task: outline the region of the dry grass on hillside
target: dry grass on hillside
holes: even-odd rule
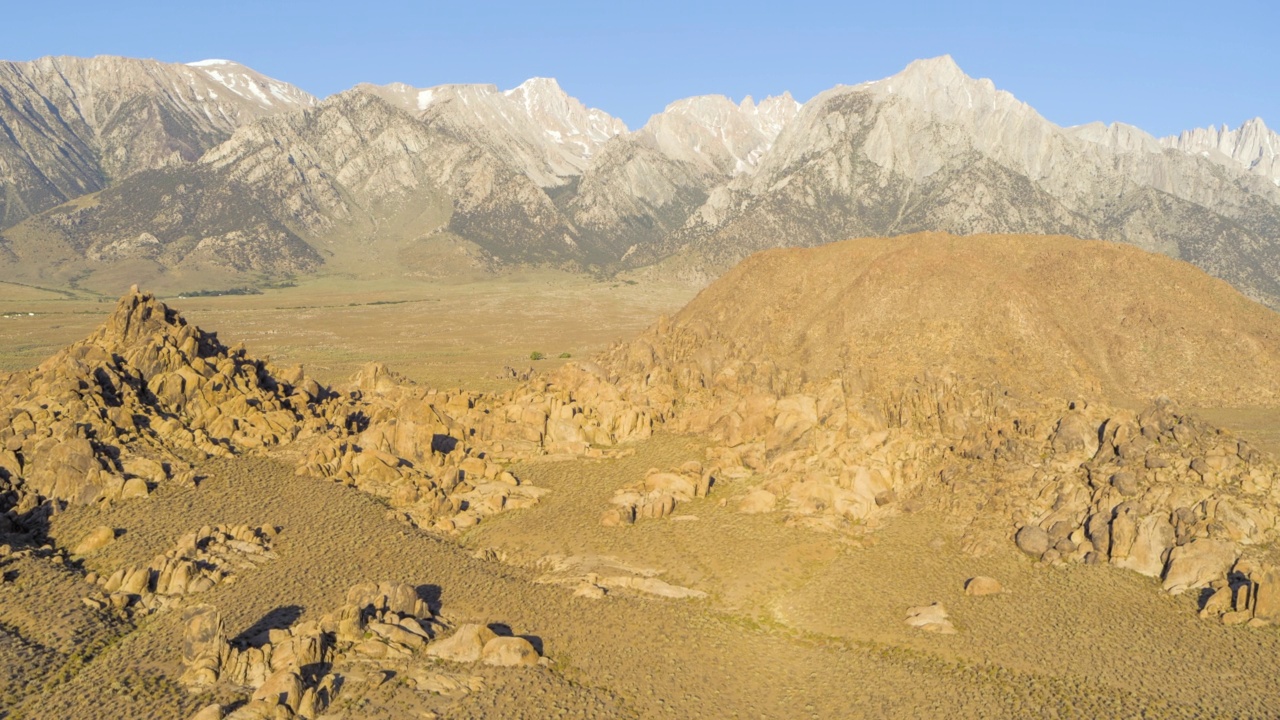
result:
[[[753,255],[708,288],[678,314],[677,321],[706,323],[719,335],[744,345],[746,351],[821,378],[840,367],[864,373],[872,381],[892,387],[930,370],[948,370],[1022,391],[1070,398],[1102,392],[1115,399],[1143,402],[1164,394],[1196,406],[1277,406],[1280,402],[1280,316],[1191,265],[1120,244],[1036,236],[961,236],[923,234],[893,238],[864,238],[808,249],[778,249]]]

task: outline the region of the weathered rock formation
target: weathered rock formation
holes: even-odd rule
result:
[[[573,587],[575,596],[590,599],[600,599],[617,591],[673,599],[705,598],[706,592],[669,583],[661,578],[662,571],[654,568],[634,566],[612,557],[591,555],[581,556],[548,555],[540,558],[534,563],[534,567],[540,574],[535,582]]]
[[[155,558],[148,564],[120,568],[108,576],[91,575],[86,579],[99,585],[100,590],[84,598],[85,604],[96,609],[111,609],[127,617],[139,617],[176,605],[185,596],[204,592],[221,583],[231,581],[237,572],[255,570],[258,564],[276,558],[271,549],[271,540],[279,533],[275,527],[252,528],[241,525],[204,527],[179,539],[174,548]]]
[[[345,605],[315,621],[298,622],[240,645],[229,643],[219,610],[209,605],[194,606],[185,611],[182,647],[183,683],[196,690],[221,682],[247,689],[249,701],[227,715],[222,705],[204,708],[196,717],[249,719],[254,718],[317,718],[351,685],[353,677],[385,676],[390,671],[409,676],[420,691],[444,694],[465,694],[469,689],[483,687],[478,679],[432,670],[430,657],[458,663],[482,663],[508,667],[538,665],[540,656],[527,639],[498,635],[484,625],[463,624],[449,638],[432,642],[444,625],[413,587],[402,582],[363,583],[349,589]]]
[[[657,468],[650,469],[643,480],[619,488],[611,502],[616,507],[606,511],[601,522],[607,526],[631,524],[642,518],[661,518],[670,516],[680,503],[707,496],[715,480],[713,470],[704,470],[702,463],[694,460],[683,464],[678,468],[661,473]]]
[[[956,630],[944,606],[940,603],[934,603],[927,606],[912,607],[907,610],[906,624],[926,632],[942,634],[955,634]]]
[[[0,508],[17,520],[39,508],[143,498],[160,483],[196,481],[193,464],[207,457],[256,452],[304,441],[299,473],[342,482],[388,499],[405,520],[448,533],[472,526],[484,516],[534,504],[542,491],[523,484],[498,461],[553,451],[588,452],[587,435],[609,439],[597,426],[572,419],[583,411],[564,391],[554,396],[530,391],[498,397],[415,388],[377,365],[356,379],[353,394],[340,396],[305,376],[301,367],[282,369],[250,356],[243,347],[229,348],[147,293],[134,290],[124,297],[108,321],[89,337],[58,353],[34,370],[0,377],[0,416],[8,421],[0,430]],[[606,402],[594,412],[616,425]]]
[[[325,424],[310,409],[325,392],[297,370],[282,372],[246,355],[245,349],[222,346],[215,335],[188,324],[178,313],[136,288],[122,299],[111,317],[89,337],[61,351],[34,369],[0,378],[0,444],[0,476],[9,488],[4,508],[14,507],[20,515],[44,503],[80,504],[144,497],[159,483],[192,479],[191,461],[288,443],[314,432]]]

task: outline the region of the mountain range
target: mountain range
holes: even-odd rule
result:
[[[948,57],[916,61],[892,78],[826,90],[802,105],[788,95],[736,103],[720,95],[676,101],[637,130],[571,97],[552,79],[535,78],[505,92],[492,85],[361,85],[322,100],[231,61],[213,60],[184,65],[112,57],[58,58],[0,64],[0,274],[15,281],[76,286],[106,292],[137,281],[172,287],[272,281],[302,273],[335,272],[364,276],[441,274],[458,265],[543,264],[603,274],[655,266],[660,272],[710,278],[757,249],[918,232],[1061,234],[1129,243],[1193,263],[1272,307],[1280,306],[1280,137],[1255,118],[1235,130],[1208,127],[1161,139],[1124,124],[1059,127],[988,80],[970,78]]]

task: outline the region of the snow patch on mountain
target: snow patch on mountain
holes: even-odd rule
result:
[[[238,63],[223,59],[208,59],[186,64],[189,67],[194,68],[240,97],[269,108],[312,107],[318,102],[316,98],[292,85],[266,76]]]

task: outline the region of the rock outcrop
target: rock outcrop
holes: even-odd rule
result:
[[[1276,539],[1280,510],[1279,465],[1268,455],[1178,409],[1178,404],[1280,403],[1274,370],[1280,362],[1280,324],[1272,313],[1185,265],[1127,248],[1054,238],[957,238],[929,235],[885,240],[863,240],[804,251],[775,251],[754,257],[711,286],[673,319],[663,319],[638,339],[611,349],[590,366],[568,366],[550,378],[550,387],[592,388],[573,396],[587,428],[599,414],[592,403],[607,402],[612,417],[644,418],[643,431],[590,437],[602,444],[665,429],[709,438],[706,466],[736,487],[735,506],[743,512],[783,512],[791,524],[848,532],[871,531],[907,506],[938,508],[968,526],[962,545],[979,555],[1004,538],[1038,561],[1108,563],[1161,579],[1175,593],[1224,582],[1234,562]],[[698,494],[690,473],[658,473],[619,492],[616,508],[604,516],[607,526],[668,515],[682,498]],[[1196,288],[1194,303],[1097,284],[1097,264],[1129,266],[1160,287]],[[1105,403],[1109,396],[1157,398],[1139,413]],[[1225,327],[1250,340],[1227,352],[1220,341]],[[1149,319],[1140,331],[1127,330],[1135,316]]]
[[[271,550],[271,541],[279,532],[273,527],[253,528],[242,525],[204,527],[179,539],[174,548],[154,558],[149,564],[124,567],[109,575],[93,575],[89,579],[101,588],[84,599],[85,604],[96,609],[109,609],[126,617],[137,618],[179,604],[185,596],[206,592],[221,583],[233,581],[235,573],[255,570],[259,564],[277,558]]]
[[[660,578],[662,571],[654,568],[632,566],[613,557],[548,555],[541,558],[534,564],[540,574],[535,582],[573,587],[575,596],[590,599],[600,599],[617,591],[635,593],[646,596],[674,599],[693,599],[706,597],[706,592],[692,588],[672,584]]]
[[[96,551],[105,547],[114,541],[116,537],[116,531],[112,528],[104,526],[100,526],[95,528],[80,541],[71,551],[73,555],[85,555]]]
[[[984,596],[998,594],[1004,592],[1004,588],[1000,582],[994,578],[986,576],[976,576],[967,580],[964,585],[965,594],[969,596]]]
[[[955,634],[956,630],[944,606],[940,603],[934,603],[927,606],[912,607],[907,610],[906,624],[926,632],[941,634]]]
[[[0,377],[0,444],[0,475],[9,486],[9,504],[21,515],[47,503],[80,504],[145,497],[155,486],[168,482],[192,482],[192,461],[285,444],[314,433],[326,423],[315,414],[314,406],[326,393],[297,369],[285,372],[220,343],[216,336],[193,326],[153,296],[133,288],[98,331],[49,358],[36,369]]]
[[[1031,478],[1039,487],[1038,495],[1013,513],[1027,518],[1018,533],[1020,548],[1045,559],[1106,562],[1163,580],[1165,590],[1176,593],[1204,587],[1225,578],[1232,565],[1249,547],[1267,544],[1276,538],[1280,501],[1273,484],[1280,468],[1270,456],[1163,403],[1136,414],[1113,411],[1105,421],[1092,423],[1101,446],[1050,454],[1050,462]],[[1044,538],[1043,547],[1027,548],[1022,539],[1033,534]]]
[[[352,679],[395,672],[408,677],[421,691],[458,695],[483,687],[482,680],[431,670],[430,657],[458,663],[477,663],[509,667],[537,665],[541,657],[526,638],[497,635],[486,626],[471,624],[459,626],[448,639],[431,641],[445,626],[413,587],[402,582],[363,583],[349,588],[345,605],[315,621],[297,622],[286,628],[273,629],[240,645],[229,643],[219,610],[209,605],[194,606],[185,611],[182,647],[183,683],[196,691],[221,682],[248,689],[247,702],[228,715],[221,705],[203,708],[196,717],[223,718],[318,718],[343,694],[352,695]]]
[[[298,468],[299,474],[338,481],[387,499],[395,512],[414,525],[450,533],[474,526],[484,517],[504,511],[532,506],[545,491],[522,483],[499,464],[485,460],[480,454],[471,455],[466,451],[450,453],[428,450],[404,454],[416,456],[413,461],[388,452],[362,447],[351,442],[325,440],[316,446]],[[376,425],[371,432],[380,432]]]
[[[670,516],[678,505],[708,495],[715,481],[714,470],[704,469],[702,463],[693,459],[676,468],[662,473],[656,468],[650,469],[643,480],[619,488],[611,502],[615,507],[604,514],[601,522],[607,526],[631,524],[642,518],[662,518]]]
[[[123,298],[109,320],[89,337],[58,353],[35,369],[0,378],[0,416],[8,421],[0,430],[0,508],[15,520],[68,505],[141,499],[163,483],[195,484],[194,464],[205,458],[260,452],[301,442],[297,473],[347,484],[387,499],[400,519],[447,534],[463,530],[498,512],[529,507],[545,492],[522,482],[505,469],[510,461],[548,453],[603,454],[591,444],[649,430],[641,415],[618,415],[625,403],[599,400],[603,385],[590,386],[595,403],[588,415],[571,391],[525,386],[500,396],[419,388],[375,364],[355,378],[353,392],[342,396],[306,377],[301,367],[282,369],[250,356],[243,347],[227,348],[212,334],[188,324],[176,311],[136,288]]]

